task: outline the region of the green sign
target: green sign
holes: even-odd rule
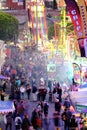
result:
[[[87,106],[83,105],[76,105],[76,110],[79,112],[81,112],[85,109],[87,109]]]
[[[56,70],[56,65],[51,63],[47,65],[47,71],[50,72],[55,72]]]

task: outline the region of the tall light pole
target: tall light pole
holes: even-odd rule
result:
[[[38,46],[38,0],[36,0],[36,46]]]

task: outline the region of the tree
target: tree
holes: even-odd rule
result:
[[[18,37],[18,27],[19,23],[17,19],[13,16],[9,14],[4,12],[0,12],[0,40],[2,40],[6,42],[11,41],[15,42]]]
[[[74,25],[70,22],[68,22],[66,28],[66,33],[67,35],[72,34],[74,35],[75,34],[73,26]]]

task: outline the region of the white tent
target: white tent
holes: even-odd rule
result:
[[[11,101],[0,101],[0,114],[5,114],[9,112],[13,112],[15,110],[14,103]]]

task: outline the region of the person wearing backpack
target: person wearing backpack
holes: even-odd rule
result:
[[[78,129],[78,125],[75,115],[72,115],[72,117],[70,121],[70,130],[76,130],[77,127]]]
[[[20,130],[21,129],[22,121],[21,117],[20,117],[18,113],[17,116],[15,118],[15,130]]]
[[[12,130],[12,119],[13,121],[12,116],[12,112],[9,112],[6,116],[6,130],[7,130],[9,126],[10,130]]]
[[[71,109],[66,109],[66,107],[64,111],[61,115],[62,119],[64,123],[64,130],[69,130],[70,126],[70,122],[72,115],[71,111],[69,110]]]
[[[28,117],[28,114],[26,114],[25,113],[24,118],[22,122],[22,130],[29,130],[29,128],[31,125],[30,121]]]

